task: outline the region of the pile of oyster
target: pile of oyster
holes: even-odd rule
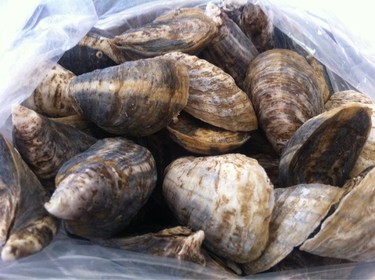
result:
[[[72,49],[68,50],[26,101],[12,108],[12,141],[0,137],[1,157],[0,227],[1,257],[6,262],[39,252],[52,241],[59,227],[73,237],[85,238],[97,244],[193,262],[222,271],[226,275],[247,275],[273,270],[299,267],[293,260],[297,254],[301,264],[317,265],[375,260],[375,131],[372,124],[374,117],[372,99],[354,89],[334,92],[327,68],[277,29],[259,6],[249,3],[231,6],[232,1],[223,1],[218,4],[209,3],[202,7],[187,7],[169,11],[156,17],[139,14],[139,25],[116,34],[94,28]]]

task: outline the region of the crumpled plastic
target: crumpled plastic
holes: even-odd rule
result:
[[[19,1],[3,0],[0,5],[0,21],[2,28],[0,35],[0,132],[6,135],[11,135],[7,124],[12,104],[21,102],[30,95],[53,64],[57,62],[64,52],[72,47],[94,26],[107,30],[114,33],[119,33],[137,24],[137,14],[139,10],[150,13],[150,21],[160,13],[179,7],[204,5],[207,0],[175,0],[171,1],[153,0],[109,1],[91,0],[41,0]],[[60,230],[59,235],[49,246],[39,253],[11,263],[0,262],[0,279],[46,278],[53,279],[67,278],[72,279],[139,279],[150,278],[173,279],[190,278],[219,279],[224,277],[219,273],[194,264],[171,259],[156,257],[98,246],[83,240],[73,239]],[[266,13],[273,21],[274,25],[311,53],[333,73],[344,82],[342,86],[337,82],[335,90],[343,89],[348,85],[366,93],[374,100],[375,72],[375,48],[351,29],[332,10],[313,9],[310,1],[276,0],[249,0],[262,6]],[[375,262],[330,266],[249,276],[245,279],[271,278],[276,279],[299,279],[322,278],[337,279],[345,269],[349,271],[351,279],[372,279],[375,275]]]

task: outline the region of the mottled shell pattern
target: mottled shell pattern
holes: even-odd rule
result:
[[[132,219],[146,202],[155,186],[157,177],[155,162],[153,157],[147,149],[131,141],[120,137],[99,140],[87,150],[65,162],[56,176],[56,189],[50,199],[45,205],[46,210],[58,218],[64,219],[67,230],[74,234],[88,238],[99,237],[105,238],[110,237],[122,230]]]
[[[179,158],[171,163],[166,169],[163,184],[163,192],[167,202],[173,212],[182,225],[188,226],[195,230],[203,230],[205,234],[205,245],[217,255],[239,263],[243,263],[256,259],[265,248],[268,238],[268,229],[274,202],[273,187],[264,170],[255,160],[240,154],[228,154],[216,156]]]
[[[295,52],[290,50],[274,49],[259,54],[250,64],[246,79],[246,91],[252,101],[255,110],[257,114],[260,127],[264,130],[268,139],[276,151],[280,154],[282,149],[297,129],[307,120],[319,114],[323,111],[323,98],[318,81],[312,68],[302,56]]]

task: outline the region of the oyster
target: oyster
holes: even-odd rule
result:
[[[345,91],[335,92],[325,104],[325,110],[327,110],[338,107],[342,105],[354,102],[357,103],[366,105],[372,109],[372,113],[371,117],[372,125],[370,133],[365,144],[356,161],[354,166],[349,175],[352,178],[359,175],[363,171],[367,168],[371,166],[375,165],[375,106],[370,98],[365,94],[352,90],[347,90]]]
[[[217,255],[235,262],[242,263],[251,261],[260,256],[268,240],[268,229],[274,202],[273,188],[264,170],[255,160],[240,154],[227,154],[218,156],[196,157],[186,157],[175,160],[166,168],[163,184],[163,192],[169,206],[181,224],[190,227],[194,230],[203,230],[205,234],[204,245]]]
[[[44,204],[47,211],[57,217],[65,220],[65,226],[70,233],[88,238],[97,237],[105,238],[113,236],[125,227],[145,204],[156,184],[156,168],[154,160],[151,154],[147,149],[125,138],[117,137],[99,140],[86,151],[75,156],[63,164],[56,177],[56,189],[49,201]]]
[[[169,12],[156,18],[153,22],[145,25],[139,28],[130,29],[119,35],[114,38],[113,42],[124,54],[127,59],[132,60],[143,58],[152,57],[164,54],[168,52],[179,51],[191,54],[196,54],[208,44],[217,33],[217,28],[214,22],[208,17],[204,13],[200,8],[181,8]]]
[[[253,105],[258,117],[258,121],[260,126],[264,131],[268,139],[276,151],[280,154],[282,149],[297,129],[306,121],[312,117],[320,114],[323,110],[323,97],[320,90],[319,81],[316,77],[314,71],[304,58],[295,52],[290,50],[274,49],[262,53],[255,58],[249,67],[246,80],[246,91],[252,101]]]
[[[67,70],[60,65],[56,64],[47,74],[42,81],[30,96],[23,102],[23,106],[33,110],[44,115],[52,117],[62,117],[76,114],[75,113],[73,105],[74,100],[69,96],[69,82],[76,76],[71,71]]]
[[[187,150],[193,153],[209,155],[226,153],[242,145],[250,138],[250,134],[247,132],[235,132],[221,129],[207,124],[195,119],[187,114],[181,114],[178,118],[177,122],[169,124],[167,128],[170,136],[175,142],[179,144]]]
[[[185,67],[172,61],[160,57],[127,62],[119,65],[98,70],[75,77],[70,84],[70,92],[76,103],[76,111],[86,119],[91,121],[106,131],[114,134],[123,135],[142,136],[149,135],[167,126],[170,121],[177,116],[186,105],[188,97],[189,77]]]
[[[340,188],[332,186],[320,184],[301,184],[295,186],[279,189],[275,189],[275,205],[270,223],[269,238],[267,245],[261,256],[257,259],[242,266],[242,268],[246,274],[253,274],[265,271],[272,267],[287,256],[294,248],[304,242],[308,237],[319,225],[330,209],[332,205],[338,202],[344,190]]]
[[[79,42],[75,47],[65,52],[58,62],[60,65],[78,75],[95,70],[117,65],[126,61],[121,51],[112,43],[113,35],[106,31],[93,27]]]
[[[371,168],[356,178],[351,179],[345,184],[344,188],[349,185],[349,192],[342,198],[333,214],[332,214],[323,222],[319,231],[311,238],[306,240],[302,245],[300,249],[310,253],[322,256],[345,259],[353,261],[361,261],[366,262],[375,260],[375,213],[374,209],[375,201],[375,189],[374,185],[375,179],[375,169]]]
[[[1,255],[2,260],[6,261],[10,261],[24,257],[38,252],[48,245],[56,234],[58,226],[58,221],[43,209],[43,203],[48,199],[47,194],[37,178],[22,159],[10,142],[0,135],[0,157],[1,161],[0,176],[0,188],[1,192],[0,199],[1,203],[0,222],[0,246],[2,246]]]
[[[280,186],[284,187],[302,183],[314,183],[314,182],[338,186],[342,186],[348,178],[349,174],[353,167],[366,141],[371,129],[371,109],[367,106],[351,103],[323,113],[305,122],[294,134],[285,147],[281,156],[279,168],[279,178]]]
[[[20,105],[15,105],[12,109],[13,137],[13,141],[15,146],[22,156],[25,161],[37,176],[42,180],[53,180],[62,164],[73,156],[87,149],[96,142],[95,138],[82,132],[78,129],[70,125],[55,122],[27,108]]]
[[[205,258],[201,252],[201,246],[204,239],[204,232],[200,230],[194,233],[190,228],[178,226],[172,228],[168,228],[155,233],[150,233],[134,236],[110,238],[111,239],[92,239],[93,242],[101,245],[116,248],[159,256],[176,258],[176,259],[189,261],[204,265],[205,265]]]
[[[239,87],[243,88],[243,84],[246,76],[246,72],[252,59],[259,53],[256,48],[250,40],[242,31],[235,22],[228,17],[217,5],[212,2],[207,4],[205,13],[218,25],[218,34],[213,39],[201,55],[207,60],[221,68],[233,77]]]
[[[257,119],[251,102],[249,98],[235,83],[232,77],[219,68],[203,59],[178,52],[172,52],[162,57],[170,59],[187,67],[189,78],[189,94],[187,104],[184,110],[196,118],[215,126],[232,131],[249,131],[257,129]]]

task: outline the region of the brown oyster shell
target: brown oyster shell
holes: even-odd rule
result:
[[[190,227],[194,230],[203,230],[205,234],[205,245],[217,255],[235,262],[242,263],[250,261],[260,256],[268,240],[268,229],[274,202],[273,187],[264,170],[255,160],[240,154],[228,154],[224,155],[200,157],[187,157],[174,160],[166,169],[163,184],[163,193],[169,206],[181,224]]]
[[[196,54],[208,44],[209,44],[217,32],[216,24],[208,17],[204,13],[200,8],[181,8],[169,12],[156,18],[153,22],[145,25],[139,28],[129,29],[122,34],[117,36],[113,39],[113,43],[122,51],[127,59],[137,59],[157,56],[174,51],[179,51],[191,54]]]
[[[74,105],[74,100],[71,98],[69,90],[69,82],[76,76],[71,71],[67,70],[60,65],[56,64],[46,75],[39,85],[33,92],[22,104],[24,106],[46,116],[55,117],[61,117],[73,115],[75,114]]]
[[[350,190],[340,201],[334,213],[329,216],[322,224],[318,233],[314,236],[303,243],[300,249],[317,255],[362,262],[373,261],[375,258],[375,218],[374,212],[375,198],[375,189],[374,185],[375,179],[375,170],[373,167],[371,170],[356,178],[350,180],[346,183],[350,186]]]
[[[337,187],[321,184],[301,184],[287,188],[275,189],[275,202],[269,231],[270,233],[267,245],[261,256],[257,259],[241,266],[246,274],[253,274],[265,271],[272,267],[287,256],[294,248],[304,242],[320,223],[327,214],[333,204],[338,202],[345,190]]]
[[[76,103],[76,111],[86,119],[91,121],[106,131],[118,135],[145,136],[156,132],[167,126],[170,121],[177,116],[186,105],[188,99],[189,77],[185,67],[170,60],[159,57],[126,62],[120,65],[103,69],[80,75],[74,78],[70,85],[70,92]]]
[[[121,137],[117,137],[99,140],[87,150],[66,161],[60,169],[55,179],[56,189],[48,202],[44,205],[48,212],[55,216],[64,220],[66,228],[70,233],[87,238],[107,238],[113,236],[123,229],[135,216],[148,199],[156,184],[157,174],[155,162],[151,153],[145,148],[131,141]]]
[[[305,122],[295,133],[284,148],[281,158],[279,168],[279,178],[280,186],[284,187],[302,183],[320,183],[338,186],[342,186],[348,178],[349,174],[353,167],[366,141],[371,129],[371,109],[364,105],[360,105],[352,103],[331,110],[323,113]]]
[[[227,130],[234,131],[249,131],[257,129],[257,119],[251,101],[244,91],[237,86],[232,77],[216,66],[198,57],[178,52],[174,52],[162,56],[180,63],[188,69],[189,81],[189,94],[187,104],[183,110],[195,117],[214,126],[220,127]]]
[[[264,130],[268,139],[276,151],[280,153],[285,144],[299,127],[307,120],[323,111],[323,97],[320,90],[319,81],[316,77],[315,72],[303,57],[295,52],[290,50],[275,49],[261,53],[254,59],[249,67],[246,80],[246,91],[252,101],[253,105],[258,117],[259,126]]]
[[[198,120],[187,114],[180,114],[177,122],[169,124],[167,128],[172,139],[187,150],[193,153],[206,155],[221,154],[234,150],[246,142],[250,138],[250,134],[247,132],[235,132],[226,130],[212,126]]]
[[[350,177],[352,178],[359,175],[363,171],[367,168],[375,164],[375,106],[372,101],[370,97],[363,93],[357,91],[351,90],[347,90],[345,91],[335,92],[325,104],[325,110],[329,110],[333,108],[336,108],[342,105],[354,102],[357,103],[367,105],[372,109],[372,118],[371,116],[372,123],[372,127],[370,133],[364,146],[353,168],[350,173]]]

